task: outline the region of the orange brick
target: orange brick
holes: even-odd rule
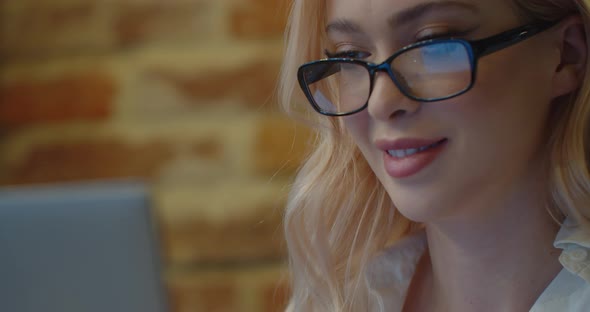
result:
[[[242,311],[239,307],[239,303],[237,299],[238,293],[236,286],[235,277],[229,272],[205,272],[202,270],[186,271],[181,280],[171,278],[168,282],[169,303],[173,312],[229,312]]]
[[[290,297],[290,288],[287,281],[277,281],[267,286],[263,291],[264,308],[264,312],[284,312],[287,304]]]
[[[200,289],[199,290],[199,298],[202,303],[201,305],[204,311],[219,312],[230,312],[235,311],[235,289],[230,285],[209,285]]]
[[[110,30],[107,23],[103,23],[103,16],[98,8],[99,2],[95,1],[56,2],[34,1],[29,1],[19,6],[13,6],[7,5],[0,8],[2,15],[3,36],[0,36],[0,54],[4,63],[12,60],[31,59],[45,59],[50,56],[59,56],[88,53],[93,55],[98,51],[104,51],[111,48],[111,43],[108,39]]]
[[[40,123],[65,122],[79,120],[89,120],[98,121],[107,119],[111,116],[114,97],[118,87],[111,76],[103,72],[88,72],[41,81],[33,79],[10,82],[0,87],[0,124],[4,127],[14,127]]]
[[[246,218],[236,219],[213,224],[202,220],[185,220],[181,223],[168,224],[164,223],[160,225],[162,237],[162,245],[167,263],[174,265],[192,265],[202,263],[251,263],[257,261],[264,261],[281,259],[285,256],[283,238],[281,228],[281,215],[272,212],[282,207],[283,203],[276,203],[276,207],[260,208],[266,215],[257,215]]]
[[[48,27],[55,29],[65,29],[76,25],[92,17],[96,10],[97,2],[91,1],[83,1],[79,2],[75,2],[63,7],[56,7],[55,5],[51,7],[46,7],[46,10],[41,10],[37,3],[35,7],[31,7],[28,12],[35,14],[32,18],[46,18]]]
[[[205,34],[204,29],[210,28],[206,24],[206,13],[209,9],[207,1],[163,1],[137,2],[127,1],[119,4],[114,24],[115,37],[118,44],[125,46],[164,40],[175,40],[179,42],[186,42],[187,39],[193,40],[199,36]]]
[[[192,149],[198,158],[201,158],[211,160],[217,160],[221,158],[223,154],[223,144],[219,140],[215,140],[213,137],[209,139],[195,143]]]
[[[299,167],[307,151],[310,133],[307,129],[284,116],[275,115],[271,115],[262,119],[258,126],[257,135],[254,151],[255,167],[258,173],[264,175],[273,175],[277,173],[285,175],[293,174],[295,170]]]
[[[159,142],[136,146],[113,140],[98,141],[67,143],[57,143],[34,146],[19,163],[2,174],[2,183],[9,184],[39,183],[129,177],[152,178],[158,171],[173,155],[171,147],[167,144]]]
[[[207,70],[200,69],[199,72],[191,74],[181,73],[163,69],[156,69],[149,72],[148,75],[153,78],[161,80],[173,86],[182,94],[193,100],[192,102],[198,105],[209,100],[232,98],[249,106],[255,108],[259,108],[270,103],[273,97],[276,86],[280,65],[279,60],[266,60],[255,62],[234,70],[229,70],[221,71],[214,68]]]
[[[241,39],[253,39],[280,38],[283,34],[286,23],[288,6],[286,1],[256,0],[251,0],[245,6],[234,10],[231,15],[231,31],[234,36]]]

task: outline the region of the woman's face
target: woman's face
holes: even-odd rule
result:
[[[465,94],[446,100],[428,103],[416,102],[404,96],[396,87],[389,76],[383,72],[377,73],[367,109],[347,117],[341,117],[347,130],[353,138],[400,212],[410,219],[421,222],[427,222],[459,214],[485,214],[487,210],[475,208],[499,204],[542,169],[541,157],[547,137],[548,119],[552,94],[552,79],[558,63],[558,52],[545,32],[517,44],[481,58],[477,66],[477,77],[474,87]],[[372,63],[380,63],[404,46],[428,38],[451,34],[470,40],[481,39],[523,25],[511,3],[506,0],[471,0],[449,1],[413,0],[330,0],[327,7],[327,20],[328,26],[329,52],[359,51],[353,55]]]

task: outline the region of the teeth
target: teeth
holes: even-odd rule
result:
[[[406,156],[409,156],[414,154],[418,152],[418,149],[409,149],[407,150],[406,151]]]
[[[402,158],[427,150],[427,149],[432,148],[437,146],[442,142],[437,142],[435,143],[430,145],[417,148],[398,150],[388,150],[387,153],[391,156],[397,158]]]

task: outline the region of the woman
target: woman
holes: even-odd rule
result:
[[[317,131],[314,149],[298,174],[292,190],[284,220],[292,270],[293,292],[288,311],[590,311],[590,119],[590,82],[587,78],[589,14],[590,0],[295,0],[292,8],[281,88],[284,107],[295,114],[293,95],[308,101],[306,118],[312,121]]]

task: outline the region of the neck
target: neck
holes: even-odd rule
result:
[[[476,207],[467,207],[473,214],[455,218],[451,217],[436,223],[426,224],[426,230],[429,248],[425,264],[430,270],[429,287],[437,311],[528,311],[542,292],[561,269],[558,259],[559,252],[552,246],[558,227],[544,208],[544,198],[539,198],[537,194],[545,194],[540,183],[529,183],[530,188],[524,191],[520,189],[502,201],[481,203]]]

